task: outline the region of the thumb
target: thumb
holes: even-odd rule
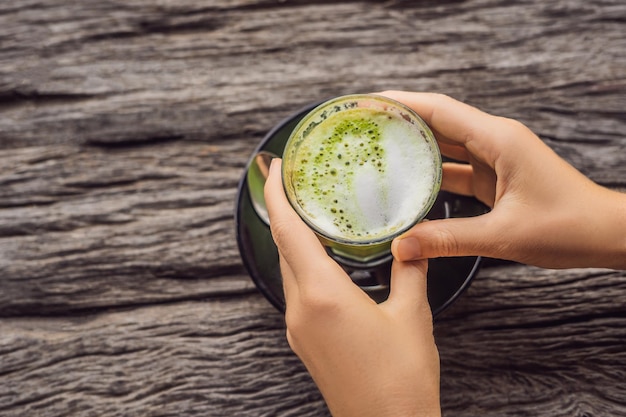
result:
[[[427,221],[418,224],[408,231],[394,240],[392,244],[392,253],[395,259],[401,261],[411,261],[421,259],[443,257],[489,255],[493,248],[500,244],[498,234],[493,232],[495,229],[490,212],[479,216],[467,218],[457,218]]]

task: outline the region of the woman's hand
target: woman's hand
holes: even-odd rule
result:
[[[525,126],[514,120],[493,116],[446,96],[437,94],[388,91],[379,94],[404,103],[418,113],[430,126],[438,140],[443,155],[465,163],[444,163],[442,189],[465,195],[474,196],[493,208],[489,213],[472,218],[439,220],[421,223],[394,241],[392,249],[395,258],[404,261],[445,256],[481,255],[518,261],[539,266],[555,268],[578,267],[595,267],[626,268],[626,195],[599,186],[588,179],[557,155]]]
[[[387,301],[377,304],[356,285],[338,264],[330,258],[317,238],[292,209],[285,196],[281,180],[279,160],[273,160],[265,188],[265,196],[270,217],[271,231],[279,251],[286,303],[287,338],[291,347],[304,363],[320,390],[334,416],[440,416],[439,399],[439,359],[433,336],[432,317],[426,294],[426,261],[394,262],[392,267],[391,292]]]

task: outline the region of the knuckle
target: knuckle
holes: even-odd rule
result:
[[[500,131],[502,140],[511,142],[515,142],[520,136],[528,134],[532,134],[529,128],[519,121],[517,120],[505,117],[494,116],[498,120],[501,125]]]
[[[300,338],[306,330],[304,322],[299,314],[295,314],[293,310],[288,308],[285,315],[286,331],[286,335],[288,343],[291,348],[294,352],[298,353],[300,344],[299,341]]]
[[[431,93],[434,98],[444,101],[450,101],[454,100],[451,96],[447,95],[448,94],[433,92],[435,93]]]
[[[313,317],[319,317],[336,312],[341,306],[341,301],[335,295],[333,290],[326,288],[322,285],[309,285],[301,289],[299,299],[301,308]]]
[[[288,327],[285,333],[288,344],[293,351],[297,353],[299,350],[299,345],[297,341],[297,337],[296,339],[293,334]]]
[[[276,218],[271,221],[270,225],[270,229],[273,239],[275,243],[279,248],[284,249],[287,247],[286,243],[289,234],[292,227],[289,222],[284,220],[280,218]]]
[[[525,131],[529,129],[521,122],[517,120],[511,118],[505,117],[499,117],[499,118],[504,124],[506,126],[511,129],[511,130],[516,131],[524,130]]]
[[[287,306],[287,310],[285,314],[285,321],[288,333],[295,343],[300,337],[308,332],[319,323],[326,323],[333,317],[337,317],[342,306],[342,302],[333,292],[315,285],[310,285],[300,289],[297,299],[294,299],[291,304]]]
[[[447,229],[439,229],[437,232],[435,241],[434,242],[434,246],[438,255],[443,257],[454,256],[459,255],[459,243],[454,233]]]

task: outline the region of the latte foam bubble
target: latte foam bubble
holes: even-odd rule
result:
[[[440,177],[438,152],[428,140],[423,128],[401,114],[385,112],[372,108],[355,108],[332,114],[303,132],[301,140],[291,158],[291,181],[296,200],[309,222],[325,235],[354,242],[366,242],[384,238],[409,227],[416,221],[416,217],[432,204],[432,197],[438,190]]]

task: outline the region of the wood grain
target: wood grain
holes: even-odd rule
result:
[[[0,414],[7,415],[274,415],[315,415],[326,407],[302,366],[283,341],[282,317],[258,297],[248,295],[221,302],[187,302],[134,308],[105,314],[88,314],[54,318],[11,318],[3,321],[1,342],[3,388],[0,397]]]
[[[624,348],[626,315],[622,304],[618,300],[626,294],[625,272],[606,270],[568,270],[560,273],[517,265],[484,268],[466,296],[442,316],[436,328],[436,337],[442,361],[442,403],[456,415],[577,415],[626,415],[626,390],[621,382],[626,374],[626,352]]]
[[[496,114],[522,120],[569,162],[598,183],[626,191],[626,24],[626,6],[623,2],[450,0],[443,2],[290,0],[278,2],[266,0],[99,1],[19,0],[0,4],[0,414],[8,416],[176,415],[231,416],[327,416],[320,394],[285,342],[282,318],[258,293],[242,265],[236,245],[233,216],[237,184],[252,150],[272,126],[304,104],[340,94],[394,89],[443,92]],[[496,262],[486,264],[468,292],[437,321],[436,334],[442,361],[442,405],[446,415],[626,416],[625,272],[589,269],[553,271]]]

